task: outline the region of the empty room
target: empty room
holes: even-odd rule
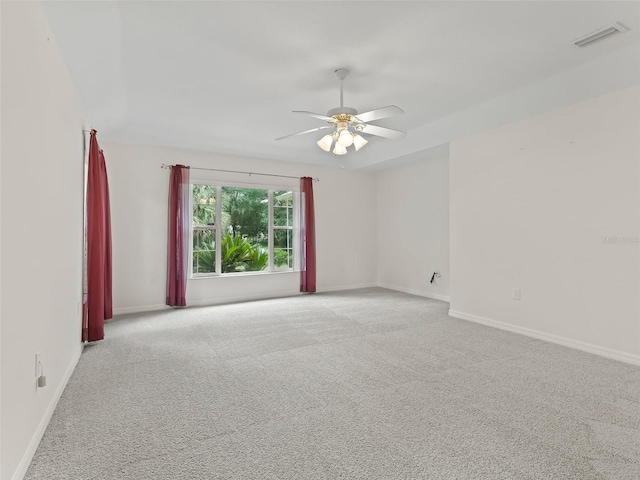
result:
[[[0,9],[0,480],[200,479],[640,479],[640,1],[1,1]]]

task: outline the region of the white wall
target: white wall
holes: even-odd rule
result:
[[[453,315],[532,335],[623,360],[640,363],[639,236],[640,200],[640,85],[511,124],[452,143],[450,158],[450,212],[451,310]],[[613,236],[630,239],[631,244],[604,245],[602,238]],[[512,300],[513,288],[521,289],[521,300]]]
[[[83,133],[83,117],[65,66],[38,2],[1,2],[2,63],[1,68],[1,160],[2,164],[1,197],[2,240],[1,247],[1,396],[1,457],[0,478],[5,479],[22,478],[47,424],[54,407],[81,353],[81,319],[79,309],[81,292]],[[41,353],[48,386],[38,390],[35,381],[35,352]]]
[[[115,314],[163,308],[165,303],[167,201],[169,171],[160,168],[160,164],[183,164],[198,167],[251,171],[287,175],[320,177],[320,182],[314,182],[317,240],[317,289],[322,291],[369,286],[376,282],[375,199],[375,174],[368,173],[201,153],[177,149],[101,143],[107,162],[111,193],[114,271],[114,304]],[[293,295],[299,293],[299,273],[285,273],[276,275],[257,275],[228,278],[195,279],[188,282],[187,305],[207,304],[273,296]],[[233,178],[237,181],[256,183],[273,182],[269,177],[230,175],[192,170],[191,178]],[[299,180],[281,180],[295,185],[299,185]],[[327,155],[327,163],[335,162],[332,156]],[[153,276],[157,283],[150,283]]]
[[[377,174],[376,184],[377,194],[378,284],[384,287],[448,301],[449,290],[448,158],[429,159],[409,166],[382,171]],[[434,270],[442,275],[431,284],[430,280]]]

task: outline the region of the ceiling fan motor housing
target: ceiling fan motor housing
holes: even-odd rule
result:
[[[337,107],[328,111],[327,114],[328,117],[332,117],[336,115],[347,115],[354,116],[358,113],[356,109],[348,107]]]

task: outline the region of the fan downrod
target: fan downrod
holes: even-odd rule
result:
[[[340,81],[340,107],[334,108],[328,111],[327,114],[328,117],[334,117],[340,115],[345,115],[354,116],[358,113],[356,109],[348,107],[344,107],[343,102],[343,80],[349,75],[349,70],[343,68],[339,68],[334,71],[335,75]]]

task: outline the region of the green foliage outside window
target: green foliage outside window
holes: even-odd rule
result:
[[[207,185],[193,185],[193,231],[193,273],[210,273],[215,272],[216,261],[215,230],[221,227],[221,273],[246,272],[267,270],[269,264],[268,247],[268,191],[259,189],[228,187],[221,187],[221,217],[216,224],[216,187]],[[275,265],[288,265],[288,257],[284,259],[274,251]]]
[[[227,233],[222,236],[221,247],[221,261],[222,273],[245,272],[266,270],[268,264],[268,254],[266,250],[259,245],[255,245],[240,236],[234,236]],[[211,244],[211,248],[206,248],[194,253],[194,264],[199,272],[215,272],[215,250]]]
[[[228,187],[222,187],[222,194],[223,232],[227,232],[235,236],[240,236],[244,238],[251,238],[258,242],[267,238],[268,232],[268,191],[256,189]]]
[[[193,226],[200,226],[215,225],[216,205],[216,187],[207,185],[193,185],[193,189],[192,193],[193,197]]]
[[[278,249],[274,249],[274,266],[277,268],[289,268],[289,258],[290,256],[287,250]]]

